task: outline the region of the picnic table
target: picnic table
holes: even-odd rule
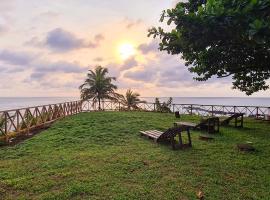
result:
[[[175,122],[174,125],[177,126],[183,126],[187,128],[196,128],[197,124],[196,123],[188,122]]]

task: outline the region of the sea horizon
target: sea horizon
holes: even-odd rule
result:
[[[253,106],[270,107],[270,97],[173,97],[173,104],[192,104],[211,105],[244,106]],[[80,97],[0,97],[0,111],[30,107],[35,106],[62,103],[72,101],[80,100]],[[146,101],[149,103],[155,103],[155,98],[159,98],[160,102],[165,102],[171,97],[141,97],[141,99]]]

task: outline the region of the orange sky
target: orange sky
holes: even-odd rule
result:
[[[124,92],[128,88],[136,90],[143,96],[246,96],[242,93],[231,89],[231,79],[214,79],[204,83],[199,83],[193,80],[193,75],[189,73],[180,56],[171,56],[158,51],[158,41],[147,37],[147,29],[153,26],[159,25],[159,17],[163,9],[169,8],[176,4],[176,0],[140,0],[136,1],[116,0],[112,1],[106,0],[59,0],[55,1],[47,0],[39,1],[29,0],[0,1],[0,96],[79,96],[78,86],[83,82],[88,69],[92,69],[96,64],[109,68],[111,75],[116,76],[120,92]],[[256,96],[269,96],[269,90],[253,95]]]

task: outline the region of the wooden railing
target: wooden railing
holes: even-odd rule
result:
[[[18,109],[12,110],[0,111],[0,136],[7,138],[13,134],[23,133],[32,131],[38,128],[40,128],[55,121],[56,120],[61,118],[79,113],[82,111],[82,101],[74,101],[72,102],[68,102],[56,104],[45,105]]]
[[[17,135],[19,133],[28,133],[32,131],[43,127],[53,122],[58,119],[68,116],[83,112],[87,112],[98,111],[97,103],[93,103],[92,101],[75,101],[63,103],[46,105],[24,108],[16,109],[12,110],[0,111],[0,139],[3,138],[7,139],[13,135],[13,134]],[[179,111],[180,114],[184,114],[206,116],[218,116],[229,115],[237,113],[243,113],[246,117],[263,118],[269,117],[270,113],[270,107],[254,106],[237,106],[215,105],[184,104],[171,104],[169,111],[174,112]],[[109,101],[103,101],[101,104],[101,111],[131,111],[135,109],[129,110],[123,105],[119,102]],[[139,103],[136,111],[162,112],[155,103]]]
[[[185,114],[205,116],[222,116],[229,115],[237,113],[243,113],[245,117],[264,118],[270,115],[270,107],[256,106],[242,106],[220,105],[210,105],[190,104],[172,104],[169,111],[174,112],[178,111],[181,114]],[[118,102],[106,101],[101,102],[101,109],[105,111],[112,111],[127,110],[125,106]],[[154,112],[161,111],[163,110],[158,110],[156,103],[139,103],[137,110],[146,111],[150,111]],[[90,101],[84,101],[82,104],[82,110],[85,112],[94,111],[98,110],[97,104]]]

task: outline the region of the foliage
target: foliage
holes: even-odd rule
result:
[[[0,132],[0,136],[4,134],[4,130],[3,130],[5,127],[5,118],[2,116],[0,116],[0,130],[1,128]]]
[[[83,100],[87,100],[91,99],[94,103],[98,102],[98,107],[100,111],[101,107],[101,100],[107,99],[110,100],[116,100],[121,96],[114,91],[117,89],[117,86],[113,84],[112,85],[112,81],[116,80],[116,78],[107,76],[108,72],[108,69],[100,66],[96,66],[95,70],[89,70],[89,73],[87,74],[87,78],[85,81],[79,88],[81,91],[81,99]]]
[[[175,119],[174,114],[146,112],[93,112],[83,113],[58,121],[49,129],[18,145],[6,148],[0,148],[1,165],[0,170],[0,191],[1,199],[148,199],[162,200],[167,199],[196,199],[196,193],[200,188],[204,193],[205,199],[210,200],[247,199],[266,199],[270,196],[269,167],[270,160],[269,129],[267,122],[245,119],[245,129],[240,129],[221,127],[221,133],[216,135],[214,142],[206,142],[198,140],[199,132],[192,130],[192,138],[193,146],[190,150],[174,151],[167,145],[158,145],[152,141],[139,136],[139,130],[165,130],[173,125]],[[252,153],[241,153],[236,150],[235,144],[251,140],[258,151]],[[199,122],[199,118],[195,116],[180,115],[183,121]]]
[[[172,103],[172,99],[173,101],[172,97],[170,97],[167,102],[160,103],[159,98],[156,98],[155,100],[155,104],[156,108],[155,108],[157,112],[171,112],[171,108],[170,110]]]
[[[38,120],[38,118],[34,117],[31,113],[27,112],[24,117],[24,122],[21,122],[20,126],[21,124],[20,128],[23,129],[30,127],[37,124]]]
[[[139,95],[140,97],[140,94],[135,92],[130,89],[129,88],[126,92],[125,96],[121,96],[119,99],[120,103],[123,105],[128,109],[126,110],[132,110],[130,109],[137,110],[138,108],[138,104],[141,103],[146,103],[146,101],[144,101],[140,100]]]
[[[221,78],[231,76],[233,80],[233,88],[243,91],[248,95],[261,90],[265,90],[269,88],[266,82],[270,76],[270,0],[191,0],[178,3],[175,8],[164,11],[161,17],[161,23],[166,20],[171,30],[167,32],[161,27],[149,29],[149,36],[157,37],[161,38],[160,51],[166,51],[170,54],[180,54],[185,61],[191,72],[197,74],[196,80],[201,81],[205,81],[212,77],[216,77]]]

